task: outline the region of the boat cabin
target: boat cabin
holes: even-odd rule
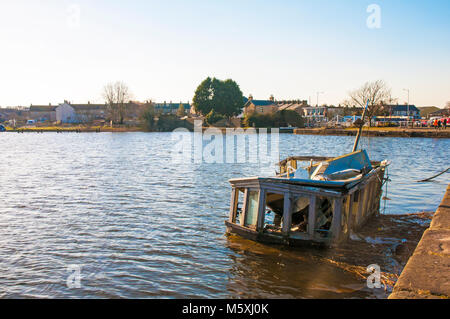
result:
[[[229,181],[232,187],[229,217],[226,223],[228,233],[233,233],[252,240],[269,243],[291,245],[332,245],[346,239],[352,230],[356,230],[364,224],[370,216],[379,213],[385,169],[389,163],[385,162],[370,162],[366,152],[362,150],[335,158],[307,156],[291,157],[279,163],[280,173],[273,177],[256,177],[233,179]],[[307,164],[300,168],[301,163]]]

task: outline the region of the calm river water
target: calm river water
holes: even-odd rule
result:
[[[354,289],[362,280],[333,266],[315,262],[300,251],[262,245],[225,236],[224,221],[228,215],[230,192],[228,180],[234,177],[252,176],[263,173],[273,174],[274,169],[253,164],[194,164],[187,162],[175,165],[171,162],[170,151],[173,144],[171,133],[29,134],[3,133],[0,137],[0,297],[101,298],[245,298],[374,297],[370,290]],[[450,139],[363,138],[362,142],[373,160],[391,160],[387,213],[394,214],[436,210],[449,181],[447,174],[430,183],[414,183],[419,179],[431,176],[449,166]],[[350,152],[354,137],[286,135],[280,135],[281,157],[304,154],[332,156]],[[81,272],[80,288],[68,288],[67,279],[78,268]]]

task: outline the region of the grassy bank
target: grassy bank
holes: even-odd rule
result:
[[[57,133],[80,132],[137,132],[141,132],[145,131],[144,128],[138,126],[122,127],[97,126],[68,126],[64,127],[54,126],[47,126],[45,127],[29,127],[13,128],[7,127],[7,132],[28,133],[26,132],[34,133],[57,132]]]

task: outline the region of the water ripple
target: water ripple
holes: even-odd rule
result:
[[[0,164],[0,268],[0,298],[7,298],[217,298],[295,298],[348,296],[367,297],[371,293],[354,288],[361,284],[358,279],[331,266],[319,264],[297,252],[287,253],[283,250],[265,247],[262,253],[255,251],[255,244],[246,250],[233,248],[226,237],[223,221],[227,218],[230,187],[227,180],[234,177],[273,173],[274,167],[261,167],[256,164],[184,164],[176,166],[170,163],[171,135],[167,133],[93,134],[31,134],[0,134],[2,157]],[[361,140],[374,160],[389,159],[393,161],[390,172],[389,198],[387,212],[393,214],[436,209],[449,180],[446,175],[431,183],[417,184],[412,181],[431,176],[449,165],[449,140],[385,138]],[[280,137],[281,157],[302,154],[334,156],[349,150],[353,143],[353,137],[297,136],[285,134]],[[66,283],[69,265],[79,265],[82,271],[81,288],[68,288]]]

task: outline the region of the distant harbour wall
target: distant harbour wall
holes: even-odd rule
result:
[[[450,183],[443,199],[434,216],[429,229],[425,231],[422,238],[413,254],[409,260],[394,288],[393,292],[388,299],[450,299]]]
[[[379,128],[373,128],[368,131],[365,127],[363,130],[363,136],[378,137],[411,137],[434,138],[450,138],[450,126],[446,130],[424,129],[388,129],[384,130]],[[304,135],[325,135],[348,136],[356,136],[357,130],[348,129],[330,128],[305,128],[301,129],[295,129],[293,134]]]
[[[57,133],[68,132],[82,133],[89,132],[145,132],[146,130],[142,127],[138,126],[124,127],[116,127],[112,128],[108,127],[77,127],[25,127],[14,129],[7,129],[7,132],[28,133],[34,133],[57,132]],[[363,136],[378,137],[403,137],[412,138],[416,137],[423,138],[450,138],[450,127],[446,130],[422,129],[406,129],[384,130],[376,128],[370,129],[372,130],[363,129]],[[309,128],[298,129],[288,128],[277,128],[273,129],[269,128],[265,132],[269,134],[272,133],[283,133],[303,135],[320,135],[324,136],[328,135],[335,136],[356,136],[357,130],[353,129]],[[264,129],[242,128],[233,127],[229,128],[221,127],[202,127],[202,131],[204,132],[211,129],[220,130],[221,134],[226,134],[227,130],[242,129],[248,134],[255,133]],[[171,132],[174,130],[167,130],[164,132]]]

